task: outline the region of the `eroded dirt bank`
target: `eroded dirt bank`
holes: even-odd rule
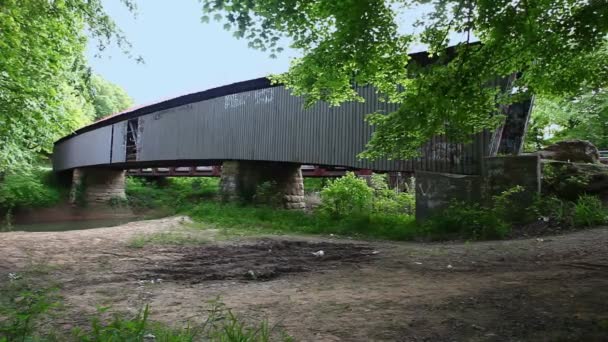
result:
[[[136,237],[168,231],[184,231],[180,223],[187,219],[177,217],[159,220],[136,222],[117,227],[55,233],[5,233],[0,235],[0,278],[3,283],[11,272],[19,272],[33,265],[45,265],[50,277],[60,285],[65,302],[65,316],[57,323],[67,329],[77,323],[85,323],[97,305],[111,305],[114,310],[135,312],[145,303],[150,303],[153,319],[177,325],[204,319],[209,301],[221,295],[222,301],[245,319],[258,320],[265,318],[284,329],[297,340],[316,341],[367,341],[371,340],[406,341],[605,340],[608,336],[608,227],[537,239],[475,243],[423,244],[358,241],[336,239],[277,236],[231,240],[217,239],[218,231],[213,229],[196,232],[210,242],[194,246],[170,246],[148,245],[142,248],[131,248],[129,243]]]

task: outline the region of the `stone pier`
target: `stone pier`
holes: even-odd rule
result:
[[[220,186],[222,201],[238,201],[254,203],[264,203],[289,209],[300,210],[305,209],[303,179],[299,164],[276,162],[246,161],[227,161],[223,163]]]
[[[125,171],[121,170],[105,168],[88,168],[78,169],[73,169],[70,197],[70,204],[84,203],[89,204],[108,204],[111,200],[115,199],[126,200],[125,185]]]

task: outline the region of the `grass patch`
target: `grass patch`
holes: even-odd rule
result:
[[[90,325],[74,327],[71,332],[57,330],[51,323],[42,328],[38,323],[41,318],[48,315],[53,308],[61,305],[61,299],[49,288],[30,288],[15,280],[3,289],[3,296],[0,302],[0,342],[19,341],[37,341],[41,342],[62,341],[95,341],[99,342],[130,341],[138,342],[151,341],[181,342],[202,341],[235,341],[244,342],[293,341],[293,339],[275,326],[271,327],[266,319],[252,323],[246,322],[237,316],[218,299],[210,302],[210,307],[206,314],[206,319],[200,324],[192,324],[188,321],[186,328],[175,328],[149,319],[151,308],[147,305],[135,315],[131,316],[118,313],[109,313],[110,307],[99,307],[97,313],[90,318]]]
[[[98,316],[93,317],[90,329],[76,328],[72,334],[75,340],[84,341],[160,341],[175,342],[206,341],[224,341],[263,342],[270,341],[272,336],[277,334],[274,329],[269,327],[268,321],[264,320],[260,323],[255,325],[247,325],[235,315],[222,303],[218,301],[212,301],[207,319],[200,325],[189,325],[185,328],[172,328],[160,323],[149,321],[150,308],[147,304],[135,317],[127,317],[118,313],[113,314],[111,319],[105,321],[100,317],[110,308],[100,308]],[[284,342],[290,340],[287,335],[282,334]]]
[[[8,280],[0,285],[0,342],[9,341],[36,341],[40,339],[33,332],[38,321],[48,318],[53,315],[55,310],[61,308],[61,298],[58,293],[59,289],[49,277],[54,267],[47,264],[30,262],[28,266],[20,273],[8,273]]]
[[[321,197],[324,201],[319,209],[312,212],[289,211],[265,206],[244,205],[233,203],[223,203],[216,201],[219,187],[216,179],[201,180],[193,179],[169,179],[163,184],[130,178],[127,184],[127,192],[130,202],[137,206],[152,208],[164,207],[175,213],[186,214],[198,223],[194,228],[199,229],[210,226],[219,229],[219,235],[225,238],[266,234],[333,234],[343,236],[395,240],[401,241],[427,239],[440,240],[453,238],[478,239],[499,238],[504,236],[506,230],[502,222],[495,218],[493,212],[487,212],[487,219],[478,222],[477,213],[486,213],[481,207],[474,210],[459,210],[447,220],[441,217],[433,218],[434,224],[418,224],[412,214],[414,205],[413,195],[406,193],[397,193],[387,188],[385,177],[375,177],[375,187],[371,188],[362,180],[351,174],[342,178],[330,181],[317,179],[308,182],[311,188],[321,189]],[[179,233],[160,233],[155,235],[135,237],[129,244],[134,248],[140,248],[150,244],[169,245],[200,244],[207,241],[197,241],[190,236]],[[460,224],[458,229],[451,229],[454,219]],[[476,223],[469,228],[469,222]]]
[[[199,223],[212,226],[219,229],[222,236],[229,237],[265,234],[289,233],[314,234],[332,234],[396,240],[410,240],[418,236],[420,230],[415,224],[413,216],[400,213],[377,213],[367,210],[361,213],[353,212],[343,217],[330,217],[322,213],[309,213],[284,210],[263,206],[249,206],[231,203],[222,203],[215,201],[219,187],[218,179],[170,178],[163,183],[156,183],[129,177],[127,183],[127,195],[132,206],[138,208],[165,208],[173,214],[177,213],[186,214]],[[128,244],[134,248],[139,248],[152,244],[169,244],[176,245],[204,243],[208,241],[198,241],[190,234],[179,232],[170,232],[136,237]],[[322,179],[308,179],[307,184],[312,189],[321,189],[323,185],[332,183]],[[201,229],[201,225],[194,225],[196,229]]]
[[[98,307],[97,312],[90,317],[90,323],[76,326],[70,331],[60,330],[52,321],[62,318],[63,300],[51,277],[51,272],[54,268],[46,264],[31,263],[26,269],[18,273],[10,273],[6,282],[0,283],[0,342],[25,341],[51,342],[62,341],[88,341],[105,342],[128,341],[138,342],[151,341],[177,342],[210,341],[264,342],[269,341],[294,341],[287,334],[276,326],[271,326],[267,320],[246,321],[236,315],[217,298],[209,302],[207,310],[201,313],[200,323],[193,323],[189,320],[177,323],[187,325],[183,328],[171,326],[150,320],[150,307],[146,305],[135,315],[130,315],[119,312],[111,312],[111,307]]]
[[[173,231],[169,232],[162,232],[150,234],[145,234],[136,236],[129,241],[128,247],[133,248],[142,248],[148,245],[171,245],[175,246],[192,245],[202,245],[210,242],[210,239],[194,232],[178,231]]]
[[[333,234],[353,236],[360,236],[396,240],[410,240],[418,235],[419,230],[413,217],[409,215],[386,215],[382,214],[360,215],[353,215],[349,218],[333,219],[321,214],[314,214],[296,211],[281,210],[265,207],[244,206],[233,204],[226,204],[211,202],[204,202],[193,206],[184,211],[196,221],[224,228],[232,228],[240,230],[236,234],[252,231],[256,233],[293,233],[316,234]]]
[[[221,236],[228,237],[267,234],[332,234],[356,237],[395,240],[447,240],[454,239],[477,240],[500,239],[509,235],[513,226],[527,224],[541,218],[554,220],[563,225],[579,227],[592,226],[607,223],[608,215],[600,200],[594,197],[582,196],[575,202],[567,203],[561,200],[546,198],[530,207],[525,207],[520,199],[524,188],[516,186],[493,197],[491,203],[483,205],[452,202],[447,209],[418,224],[414,218],[415,202],[413,194],[396,192],[388,188],[386,177],[381,175],[373,177],[371,187],[364,181],[349,173],[344,177],[332,180],[312,179],[306,181],[310,189],[320,189],[321,205],[313,212],[288,211],[265,206],[217,202],[218,179],[168,179],[163,185],[130,178],[127,185],[127,191],[131,205],[152,208],[166,208],[170,214],[187,214],[196,222],[219,228]],[[131,243],[131,247],[142,247],[148,244],[171,244],[176,245],[205,243],[187,235],[165,234],[137,237]]]

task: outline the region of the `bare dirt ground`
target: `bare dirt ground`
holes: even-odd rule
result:
[[[65,304],[63,317],[53,323],[65,329],[77,324],[85,324],[97,305],[111,305],[114,310],[135,312],[146,303],[150,304],[153,319],[177,326],[205,319],[208,301],[220,296],[222,301],[245,320],[257,321],[267,319],[299,341],[569,341],[608,341],[608,227],[548,237],[505,241],[436,244],[377,242],[330,238],[287,236],[244,238],[228,240],[218,238],[218,230],[211,229],[198,232],[208,239],[208,243],[191,246],[169,246],[147,245],[142,248],[129,247],[132,238],[167,231],[183,231],[182,222],[188,219],[176,217],[158,220],[137,222],[117,227],[54,233],[33,233],[13,232],[0,234],[0,281],[5,282],[10,272],[20,272],[36,264],[46,264],[51,279],[60,285]],[[322,249],[324,256],[312,255]]]

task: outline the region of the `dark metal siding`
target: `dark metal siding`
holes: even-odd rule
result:
[[[56,171],[60,171],[77,167],[108,164],[111,162],[110,155],[112,135],[112,126],[106,126],[73,137],[67,140],[61,142],[55,145],[53,155],[53,166]]]
[[[123,121],[112,125],[113,129],[112,148],[112,152],[111,163],[122,163],[126,161],[126,142],[127,122]]]
[[[372,133],[372,128],[363,120],[367,114],[375,112],[387,113],[397,109],[396,105],[379,101],[378,96],[372,87],[363,87],[358,91],[366,99],[365,103],[351,102],[333,108],[322,102],[305,109],[302,98],[293,96],[282,86],[241,92],[181,105],[139,116],[139,136],[140,145],[137,161],[149,165],[155,162],[182,160],[254,160],[292,162],[305,164],[330,165],[372,169],[380,171],[409,171],[418,170],[472,174],[477,173],[479,160],[486,139],[485,135],[477,135],[472,144],[466,145],[452,143],[447,137],[436,137],[422,148],[422,157],[407,161],[361,161],[356,157],[365,147]],[[111,163],[121,163],[125,161],[125,147],[126,121],[114,123],[113,139],[110,139],[112,126],[107,126],[69,138],[57,144],[58,159],[55,166],[56,170],[98,164],[103,160],[109,163],[110,140],[113,140]],[[93,158],[102,155],[107,159]]]
[[[141,117],[143,129],[141,154],[138,160],[144,162],[157,160],[198,159],[266,160],[328,165],[337,165],[364,168],[382,167],[397,168],[397,162],[368,162],[358,160],[357,156],[364,148],[371,135],[371,127],[363,120],[366,114],[380,110],[385,111],[387,104],[377,101],[371,88],[362,89],[361,93],[368,101],[364,103],[347,103],[339,107],[330,107],[323,102],[305,110],[302,98],[291,96],[283,86],[230,95],[174,108]]]

